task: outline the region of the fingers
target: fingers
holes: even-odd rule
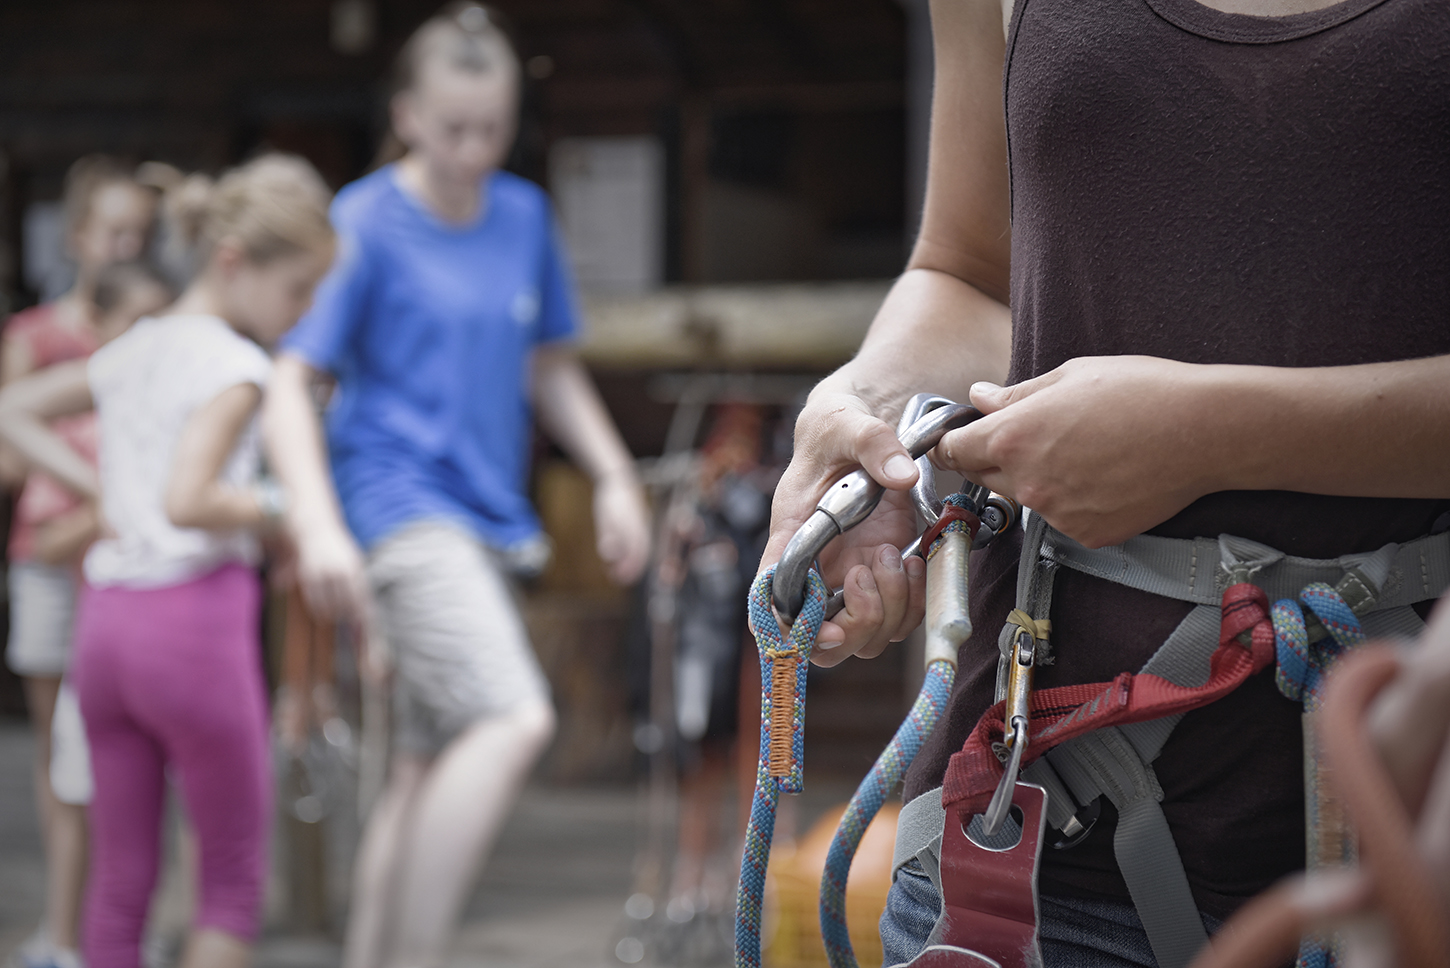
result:
[[[796,453],[778,485],[772,503],[771,531],[760,565],[761,570],[776,562],[793,534],[813,511],[822,494],[841,477],[859,465],[880,484],[893,491],[906,491],[918,480],[917,468],[890,425],[860,408],[859,402],[834,405],[826,413],[804,413],[797,425]]]
[[[634,583],[641,577],[648,562],[649,554],[649,545],[648,536],[643,534],[643,541],[637,535],[614,535],[614,540],[607,544],[602,534],[598,548],[602,559],[606,562],[611,579],[617,584],[626,586]]]
[[[630,585],[639,579],[648,563],[651,545],[650,516],[642,488],[634,480],[615,477],[607,479],[597,486],[594,493],[594,513],[597,553],[607,566],[611,579],[619,585]]]
[[[1058,367],[1040,376],[1006,387],[983,381],[973,384],[969,391],[969,401],[984,414],[992,413],[1021,400],[1061,380],[1067,367]]]
[[[884,545],[877,549],[869,563],[857,565],[848,571],[844,587],[844,608],[832,621],[824,624],[812,659],[825,668],[835,665],[852,655],[870,658],[880,654],[889,643],[901,639],[920,622],[924,609],[925,565],[915,556],[904,562],[894,546]]]

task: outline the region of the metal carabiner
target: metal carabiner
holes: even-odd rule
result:
[[[1036,638],[1025,628],[1019,628],[1015,637],[1010,661],[1006,702],[1006,733],[1004,739],[1008,752],[1003,775],[983,816],[984,833],[993,837],[1002,827],[1009,813],[1013,790],[1019,776],[1023,757],[1029,741],[1030,711],[1030,698],[1035,664]]]
[[[792,537],[778,563],[772,587],[772,602],[779,617],[787,623],[793,623],[804,603],[807,576],[817,557],[831,540],[865,520],[880,501],[885,489],[861,469],[848,474],[833,485],[819,501],[814,512]],[[923,413],[899,437],[914,461],[926,455],[948,431],[964,426],[983,415],[975,407],[949,402]]]

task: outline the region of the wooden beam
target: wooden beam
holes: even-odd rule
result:
[[[587,325],[580,352],[587,363],[598,368],[641,368],[744,367],[823,369],[845,362],[854,354],[891,284],[883,281],[806,284],[674,287],[653,293],[634,295],[585,294],[584,309]]]

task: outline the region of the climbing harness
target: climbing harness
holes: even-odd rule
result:
[[[1087,835],[1103,796],[1118,808],[1115,856],[1157,960],[1165,968],[1184,968],[1208,940],[1159,801],[1163,795],[1151,765],[1184,713],[1215,701],[1273,662],[1284,694],[1306,701],[1306,800],[1311,867],[1345,863],[1353,849],[1336,800],[1317,791],[1319,771],[1312,736],[1323,671],[1334,659],[1370,636],[1413,635],[1424,626],[1410,605],[1440,597],[1450,583],[1450,534],[1439,534],[1372,552],[1323,561],[1291,557],[1259,543],[1229,536],[1188,541],[1140,535],[1117,547],[1090,550],[1064,537],[1035,514],[1028,519],[1018,583],[1018,608],[1002,633],[997,699],[949,763],[942,788],[914,799],[901,813],[894,867],[916,858],[932,876],[938,860],[945,871],[950,838],[940,840],[947,814],[969,817],[987,808],[1002,785],[1015,780],[995,739],[1008,727],[1011,669],[1020,642],[1030,634],[1038,663],[1046,652],[1053,575],[1062,567],[1196,605],[1137,675],[1124,673],[1111,682],[1040,689],[1029,697],[1028,748],[1017,790],[1030,783],[1044,789],[1052,846],[1066,849]],[[1300,953],[1301,966],[1331,964],[1329,948],[1310,943]],[[941,878],[945,910],[952,906],[951,886]]]
[[[943,908],[926,946],[909,968],[1029,967],[1039,965],[1036,882],[1042,843],[1068,850],[1091,832],[1105,796],[1116,808],[1115,856],[1159,966],[1186,968],[1208,939],[1160,801],[1163,793],[1151,766],[1183,714],[1219,700],[1272,662],[1281,692],[1305,704],[1306,819],[1310,870],[1352,862],[1355,845],[1341,806],[1325,784],[1314,729],[1328,666],[1369,638],[1416,635],[1424,626],[1411,605],[1439,598],[1450,585],[1450,532],[1330,560],[1301,559],[1233,535],[1183,540],[1138,535],[1119,546],[1090,550],[1054,530],[1039,515],[1027,515],[1015,606],[1000,637],[996,700],[948,763],[943,786],[911,800],[899,815],[893,871],[915,860],[939,892]],[[760,903],[778,793],[800,791],[806,661],[832,602],[812,565],[827,542],[867,517],[882,491],[860,470],[836,482],[789,544],[778,566],[759,577],[751,597],[751,625],[761,649],[763,679],[761,761],[742,871],[737,922],[737,968],[758,967]],[[965,608],[966,550],[998,530],[980,527],[962,509],[987,515],[986,494],[969,488],[946,505],[933,502],[934,483],[924,475],[912,497],[933,528],[902,552],[928,554],[928,674],[913,712],[854,796],[832,846],[822,883],[821,926],[832,968],[855,968],[842,908],[851,853],[870,819],[941,715],[954,678],[956,649],[970,631]],[[1033,689],[1034,669],[1049,662],[1053,576],[1062,567],[1195,606],[1137,674],[1121,673],[1110,682]],[[919,396],[912,401],[919,415],[898,434],[915,458],[978,413],[939,398]],[[1301,968],[1334,965],[1333,939],[1310,939],[1300,949]],[[950,609],[956,617],[950,634],[932,632]],[[948,541],[961,552],[959,562],[945,551]]]
[[[902,553],[922,555],[927,561],[926,669],[923,685],[912,710],[849,802],[829,850],[821,887],[821,925],[829,961],[837,968],[856,968],[845,919],[845,892],[851,861],[867,827],[901,778],[945,710],[956,674],[957,650],[971,632],[967,608],[968,553],[1016,525],[1021,508],[1009,500],[970,484],[944,500],[937,499],[933,469],[925,454],[948,432],[980,416],[976,409],[923,393],[909,401],[897,433],[918,465],[921,476],[913,491],[914,502],[930,527]],[[756,785],[741,868],[736,927],[736,968],[756,968],[760,962],[760,919],[765,877],[779,794],[801,791],[805,691],[810,650],[824,621],[841,602],[840,592],[829,596],[814,561],[830,540],[864,520],[879,501],[884,489],[860,470],[833,485],[788,545],[779,563],[758,577],[750,597],[750,623],[760,649],[762,677],[761,745]]]

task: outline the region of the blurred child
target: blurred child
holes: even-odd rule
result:
[[[52,723],[62,676],[68,663],[76,592],[74,558],[92,535],[95,517],[90,506],[43,474],[28,474],[25,462],[9,448],[0,447],[0,482],[10,486],[25,484],[17,506],[8,547],[10,622],[7,663],[23,680],[36,739],[35,786],[47,866],[45,917],[39,932],[19,950],[17,960],[25,968],[73,965],[85,864],[86,823],[82,809],[57,799],[50,783]],[[128,169],[105,156],[87,156],[73,164],[66,178],[64,201],[67,247],[77,267],[75,286],[58,300],[18,313],[6,324],[0,346],[0,385],[10,384],[34,371],[89,356],[105,339],[94,301],[98,282],[111,264],[139,257],[150,237],[155,207],[155,193],[137,183]],[[94,421],[87,416],[58,421],[55,429],[82,453],[94,455]]]
[[[200,844],[200,900],[196,925],[182,956],[183,968],[233,968],[247,964],[259,919],[271,801],[267,713],[258,639],[258,537],[281,516],[276,493],[256,484],[260,455],[253,419],[272,368],[265,350],[295,324],[332,257],[333,236],[327,217],[328,191],[311,167],[297,159],[268,155],[229,173],[217,183],[188,179],[171,207],[182,235],[200,248],[200,274],[165,316],[143,319],[90,360],[37,375],[0,393],[0,436],[73,490],[100,500],[110,532],[95,543],[85,558],[86,585],[77,620],[74,678],[91,750],[96,789],[90,813],[94,852],[81,941],[89,968],[139,968],[140,943],[160,860],[159,839],[167,771],[175,777]],[[100,425],[100,477],[43,421],[95,405]]]
[[[41,470],[30,474],[16,508],[17,518],[26,522],[32,532],[21,536],[30,540],[30,556],[43,567],[65,566],[70,571],[78,570],[80,555],[99,534],[100,517],[95,503],[84,501]],[[99,345],[104,345],[122,334],[140,318],[159,312],[177,297],[167,281],[150,264],[134,260],[108,266],[98,275],[93,293],[93,328]],[[57,419],[51,426],[75,450],[95,463],[98,433],[93,412]],[[12,539],[11,562],[18,559],[16,542]],[[66,619],[65,637],[69,640],[70,620]]]
[[[633,462],[571,346],[578,327],[575,300],[547,198],[538,186],[500,170],[515,136],[520,78],[518,59],[489,9],[458,2],[420,27],[401,51],[392,125],[407,154],[342,190],[333,212],[343,239],[338,265],[318,293],[317,306],[287,340],[267,407],[268,431],[276,431],[275,469],[295,495],[298,525],[311,540],[299,546],[299,569],[311,606],[319,612],[362,597],[360,555],[347,526],[367,550],[367,571],[396,664],[396,735],[388,787],[369,820],[357,866],[344,964],[350,967],[441,965],[476,873],[530,768],[552,734],[554,719],[547,686],[508,585],[508,572],[542,544],[540,524],[526,494],[532,413],[593,479],[599,549],[620,582],[637,579],[648,557],[648,518]],[[337,376],[338,396],[329,418],[331,481],[306,385],[319,372]]]

